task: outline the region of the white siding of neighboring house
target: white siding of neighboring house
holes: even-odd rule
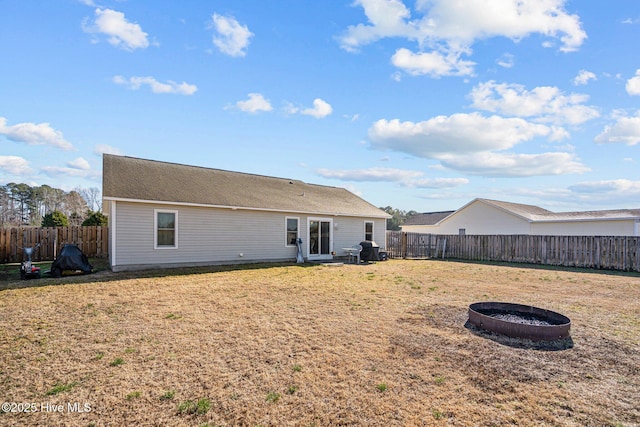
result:
[[[627,220],[607,220],[559,222],[542,222],[532,223],[531,234],[538,235],[560,235],[583,236],[632,236],[637,235],[637,230],[634,230],[635,221],[632,219]]]
[[[110,260],[114,271],[131,269],[193,265],[225,264],[247,262],[296,260],[296,246],[286,246],[285,217],[299,218],[299,232],[303,242],[303,251],[306,258],[307,215],[292,213],[224,209],[201,207],[164,205],[145,203],[115,202],[115,215],[111,208],[110,219],[116,219],[115,235],[111,236]],[[338,256],[343,255],[339,248],[352,246],[364,239],[364,218],[333,216],[333,249]],[[154,216],[157,209],[178,211],[177,248],[154,248]],[[386,219],[375,219],[374,231],[376,240],[384,246]]]
[[[473,203],[458,211],[442,221],[438,226],[403,226],[402,230],[408,232],[413,232],[439,234],[455,235],[459,234],[460,229],[465,229],[465,234],[486,235],[511,234],[530,234],[530,229],[529,222],[523,218],[517,216],[506,212],[478,201]]]

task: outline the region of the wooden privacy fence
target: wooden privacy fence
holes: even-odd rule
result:
[[[0,262],[6,263],[11,262],[20,262],[23,258],[22,248],[35,246],[39,243],[41,244],[31,257],[35,261],[52,261],[65,244],[75,244],[89,257],[106,257],[108,253],[108,226],[70,226],[68,227],[53,227],[49,228],[33,227],[22,227],[0,228]]]
[[[445,258],[484,261],[515,262],[561,266],[619,270],[640,272],[640,237],[626,236],[550,236],[528,235],[441,235],[387,231],[387,251],[390,258]]]

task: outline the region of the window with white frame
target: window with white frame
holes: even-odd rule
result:
[[[299,235],[299,218],[295,217],[286,217],[285,222],[286,223],[285,240],[286,246],[295,246]]]
[[[365,221],[364,226],[364,240],[367,241],[373,241],[374,231],[374,223],[370,221]]]
[[[178,246],[177,232],[178,228],[178,211],[174,210],[160,210],[156,209],[154,222],[155,224],[155,237],[154,241],[156,249],[165,248],[177,248]]]

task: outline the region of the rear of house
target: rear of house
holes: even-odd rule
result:
[[[169,163],[122,156],[103,155],[103,207],[109,218],[110,234],[109,258],[112,270],[117,271],[149,268],[295,260],[297,251],[296,240],[301,239],[303,256],[308,260],[328,260],[344,255],[344,249],[365,240],[385,241],[387,214],[359,197],[342,188],[308,184],[301,181]]]

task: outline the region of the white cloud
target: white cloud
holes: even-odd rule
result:
[[[574,79],[573,84],[577,86],[580,85],[586,85],[591,80],[597,80],[597,76],[592,72],[585,70],[580,70],[578,74]]]
[[[552,152],[536,154],[518,154],[505,152],[520,143],[541,137],[554,141],[568,136],[563,129],[530,122],[520,118],[506,118],[498,116],[486,117],[478,113],[464,114],[460,113],[449,116],[440,116],[421,122],[415,122],[383,119],[375,122],[369,130],[369,140],[373,149],[400,151],[418,157],[438,160],[442,167],[476,175],[495,177],[512,177],[582,173],[590,170],[569,152]]]
[[[249,40],[254,34],[249,30],[247,26],[241,24],[233,17],[214,14],[212,17],[213,27],[217,34],[213,39],[213,44],[223,53],[235,57],[244,57],[249,44]]]
[[[367,182],[395,182],[404,187],[417,188],[450,188],[466,184],[470,181],[465,178],[424,178],[424,173],[419,171],[389,168],[374,167],[374,168],[350,170],[342,170],[320,169],[315,172],[322,177],[336,179],[344,181]]]
[[[611,206],[620,206],[620,208],[639,208],[636,201],[640,199],[640,181],[634,181],[626,179],[614,179],[609,180],[581,182],[567,187],[570,193],[566,199],[577,201],[590,207],[590,210],[599,205],[606,209],[611,209]]]
[[[466,44],[470,44],[477,40],[495,37],[506,37],[516,41],[536,33],[542,34],[552,38],[559,38],[562,43],[561,51],[576,51],[586,38],[586,34],[582,29],[578,15],[569,15],[563,8],[565,0],[496,0],[489,2],[482,0],[418,0],[416,6],[418,10],[425,13],[425,18],[421,22],[421,30],[425,35]]]
[[[389,168],[375,167],[374,168],[351,170],[341,170],[321,169],[317,170],[318,175],[327,178],[337,179],[346,181],[369,182],[385,181],[390,182],[405,181],[414,179],[423,175],[423,172],[417,171]]]
[[[410,12],[404,4],[399,0],[356,0],[353,4],[362,6],[369,22],[371,25],[359,24],[355,26],[349,26],[346,32],[343,36],[339,37],[339,41],[343,49],[353,52],[358,50],[360,46],[365,45],[383,38],[390,37],[405,37],[414,39],[418,37],[417,29],[413,23],[407,21],[410,17]]]
[[[178,83],[172,81],[168,81],[165,83],[161,83],[151,76],[141,77],[134,76],[127,79],[122,76],[114,76],[112,81],[117,84],[126,86],[130,89],[137,90],[143,85],[148,85],[153,93],[162,94],[170,94],[193,95],[197,90],[197,85],[187,84],[186,82]]]
[[[64,139],[62,132],[56,130],[51,127],[49,123],[42,123],[38,124],[32,123],[21,123],[11,126],[6,125],[7,121],[5,117],[0,117],[0,134],[15,142],[22,142],[31,145],[50,145],[65,150],[69,150],[73,149],[72,144]]]
[[[94,154],[100,155],[101,156],[103,154],[107,154],[122,155],[123,153],[121,149],[105,144],[99,144],[95,146],[94,150]]]
[[[626,179],[619,179],[615,180],[609,180],[584,182],[573,185],[569,187],[570,190],[577,193],[600,194],[616,194],[623,195],[628,198],[635,198],[640,196],[640,181],[633,181]]]
[[[83,178],[98,179],[101,177],[101,173],[99,171],[91,170],[90,167],[87,169],[80,167],[73,161],[72,162],[68,162],[66,167],[52,166],[46,166],[41,168],[42,172],[49,176],[53,178],[64,177],[70,177]]]
[[[574,155],[570,153],[555,152],[535,154],[513,154],[484,152],[471,155],[454,156],[450,155],[441,156],[440,160],[445,167],[474,175],[494,177],[522,177],[548,175],[576,174],[586,172],[590,169],[575,159]]]
[[[504,115],[532,118],[536,121],[575,125],[583,123],[599,116],[599,112],[593,107],[583,105],[589,99],[588,95],[580,94],[574,94],[564,95],[558,87],[541,86],[529,91],[523,85],[502,83],[498,84],[493,81],[477,84],[471,91],[472,106],[481,110],[500,113]]]
[[[82,170],[86,171],[91,169],[89,162],[85,159],[81,157],[79,157],[71,161],[67,162],[67,167],[75,169]]]
[[[137,49],[149,47],[148,34],[141,29],[140,25],[128,21],[125,17],[124,13],[109,9],[99,8],[95,10],[95,19],[93,24],[89,24],[87,19],[83,24],[84,31],[88,33],[101,33],[108,36],[108,42],[112,45],[130,51]]]
[[[532,123],[519,118],[505,118],[497,116],[485,117],[478,113],[465,114],[461,113],[448,116],[438,116],[422,122],[401,121],[397,119],[390,120],[382,119],[375,122],[368,132],[372,147],[378,149],[388,149],[407,153],[418,157],[431,158],[437,158],[442,155],[456,153],[461,154],[508,149],[519,143],[535,138],[553,135],[553,129],[544,125]]]
[[[469,75],[473,74],[474,62],[461,60],[460,55],[464,52],[451,52],[443,53],[435,51],[414,53],[405,48],[399,48],[391,58],[392,64],[397,67],[414,76],[421,75],[429,75],[435,78],[442,76],[456,76]]]
[[[263,94],[257,93],[248,93],[249,99],[245,101],[238,101],[235,106],[242,111],[252,113],[256,113],[262,111],[268,112],[273,110],[272,106],[269,100],[264,98]]]
[[[307,115],[314,117],[318,119],[323,118],[331,114],[333,110],[330,104],[320,98],[316,98],[313,102],[313,107],[305,109],[299,112],[302,114]]]
[[[499,65],[504,68],[511,68],[514,66],[515,60],[514,55],[513,55],[509,53],[505,53],[496,61],[498,65]]]
[[[363,46],[387,37],[399,37],[418,44],[419,51],[413,54],[406,48],[397,49],[393,62],[402,64],[415,75],[426,74],[431,76],[442,75],[469,75],[474,63],[460,60],[460,54],[471,54],[471,47],[476,41],[496,37],[506,37],[518,41],[533,34],[541,34],[561,43],[559,50],[567,52],[577,50],[587,37],[578,16],[569,14],[564,9],[565,0],[478,0],[417,0],[415,10],[417,17],[412,19],[411,12],[401,0],[355,0],[354,5],[362,7],[367,19],[367,24],[351,25],[338,39],[342,48],[352,52],[357,51]],[[445,74],[437,74],[438,70],[444,70]],[[502,61],[504,67],[511,63]],[[549,40],[545,40],[545,44],[549,45]]]
[[[640,111],[638,111],[635,116],[629,117],[623,116],[618,118],[614,124],[606,126],[602,133],[596,136],[595,141],[597,143],[623,143],[630,146],[633,146],[640,143]]]
[[[633,96],[634,95],[640,95],[640,70],[639,68],[636,72],[635,77],[630,78],[627,82],[625,87],[628,94]]]
[[[29,162],[22,157],[14,156],[0,156],[0,171],[13,175],[21,176],[28,175],[33,171],[29,166]]]

